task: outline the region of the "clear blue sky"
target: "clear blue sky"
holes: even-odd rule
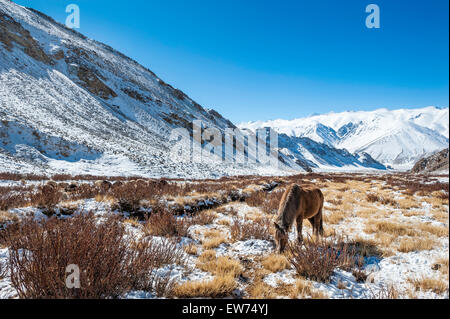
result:
[[[14,0],[19,4],[35,8],[64,23],[66,17],[65,6],[72,3],[78,4],[81,11],[81,33],[110,45],[149,68],[165,81],[182,90],[203,106],[215,109],[234,122],[280,118],[290,119],[317,113],[337,112],[347,110],[369,110],[377,108],[421,107],[432,105],[448,108],[449,90],[449,0],[340,0],[290,0],[265,1],[261,0],[134,0],[126,1],[86,0]],[[381,29],[367,29],[365,25],[365,7],[371,3],[378,4],[381,12]]]

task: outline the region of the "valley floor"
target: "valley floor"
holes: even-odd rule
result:
[[[124,239],[129,250],[136,250],[150,242],[162,256],[151,269],[151,285],[131,285],[123,290],[118,298],[194,298],[198,297],[271,298],[448,298],[449,264],[449,186],[448,175],[432,176],[400,174],[388,175],[312,173],[286,177],[267,177],[249,176],[196,181],[100,177],[53,176],[53,182],[38,176],[3,175],[0,186],[0,298],[31,297],[18,289],[20,269],[12,269],[16,279],[11,274],[11,266],[32,267],[25,255],[20,253],[27,245],[46,249],[45,239],[38,244],[19,232],[14,233],[14,225],[22,223],[44,222],[53,216],[64,222],[85,215],[99,222],[114,223],[107,218],[115,215],[124,229]],[[272,220],[277,211],[279,201],[286,187],[293,182],[303,185],[314,185],[321,188],[325,196],[324,217],[325,238],[318,242],[311,238],[311,225],[306,221],[303,228],[304,245],[298,247],[295,226],[289,233],[291,244],[302,252],[293,249],[281,254],[276,252],[272,231]],[[328,275],[318,274],[318,267],[310,267],[298,262],[301,255],[306,256],[320,267],[334,263]],[[22,248],[14,244],[11,238],[24,243]],[[341,257],[347,255],[351,261],[342,262]],[[34,286],[29,279],[24,285]]]

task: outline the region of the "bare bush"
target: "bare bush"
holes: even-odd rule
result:
[[[304,276],[312,280],[324,282],[328,282],[335,269],[339,267],[348,270],[355,265],[355,251],[349,248],[347,244],[340,240],[337,240],[335,245],[323,238],[312,240],[310,237],[309,239],[300,243],[298,242],[290,244],[288,249],[289,253],[289,260],[300,276]]]
[[[36,195],[34,200],[37,204],[38,207],[44,209],[44,213],[49,214],[53,214],[56,206],[60,201],[62,197],[62,194],[54,184],[48,184],[43,186]]]
[[[271,223],[269,219],[265,218],[262,218],[255,221],[250,221],[242,220],[237,217],[233,217],[233,223],[231,226],[231,235],[234,240],[262,239],[263,240],[271,240],[272,237],[270,231],[270,227]]]
[[[173,243],[156,243],[148,239],[132,244],[124,238],[125,232],[124,228],[117,217],[109,217],[102,221],[97,220],[91,213],[72,217],[64,220],[53,218],[39,222],[30,218],[5,230],[5,236],[10,248],[8,267],[10,271],[12,285],[16,290],[20,298],[118,298],[128,291],[136,289],[154,289],[155,277],[154,270],[162,265],[179,261],[183,255],[182,251],[178,251]],[[77,265],[80,270],[80,288],[69,289],[65,284],[67,274],[65,269],[69,265]]]

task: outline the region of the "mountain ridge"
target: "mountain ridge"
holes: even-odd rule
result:
[[[226,161],[217,161],[217,157],[208,151],[201,152],[204,160],[200,163],[174,152],[177,141],[170,138],[175,129],[185,129],[181,145],[190,148],[199,141],[194,140],[193,121],[201,120],[205,128],[217,128],[223,136],[227,128],[237,129],[233,123],[211,108],[204,108],[180,90],[163,81],[149,69],[107,45],[89,38],[57,22],[50,17],[38,11],[20,6],[8,0],[0,0],[0,170],[30,172],[52,172],[101,175],[139,175],[155,177],[187,177],[198,178],[256,174],[277,175],[290,174],[301,171],[338,169],[343,170],[387,169],[365,150],[348,150],[335,144],[343,134],[350,134],[355,128],[350,125],[344,129],[331,131],[327,125],[319,125],[323,141],[318,141],[308,135],[294,139],[286,133],[279,134],[276,165],[268,165],[260,163],[238,163],[222,149],[219,157],[224,156]],[[241,129],[238,134],[253,134],[255,130]],[[232,145],[234,150],[244,148],[236,142]],[[330,134],[334,136],[334,141],[325,140]],[[255,146],[253,141],[248,146]]]
[[[386,165],[405,167],[412,166],[417,159],[426,154],[444,148],[448,143],[448,123],[449,113],[448,108],[439,108],[432,106],[423,108],[390,110],[383,108],[371,111],[331,112],[324,114],[290,120],[255,121],[238,124],[238,127],[254,130],[260,127],[270,127],[279,133],[283,133],[291,137],[308,137],[317,142],[323,143],[338,148],[343,148],[355,153],[364,152],[369,154],[378,161]]]

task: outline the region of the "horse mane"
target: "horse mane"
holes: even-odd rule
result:
[[[291,184],[287,189],[283,195],[279,206],[278,215],[276,219],[275,223],[283,229],[288,231],[292,224],[294,220],[295,214],[289,214],[288,209],[289,211],[289,206],[296,208],[295,201],[300,199],[300,193],[301,187],[297,184]]]

